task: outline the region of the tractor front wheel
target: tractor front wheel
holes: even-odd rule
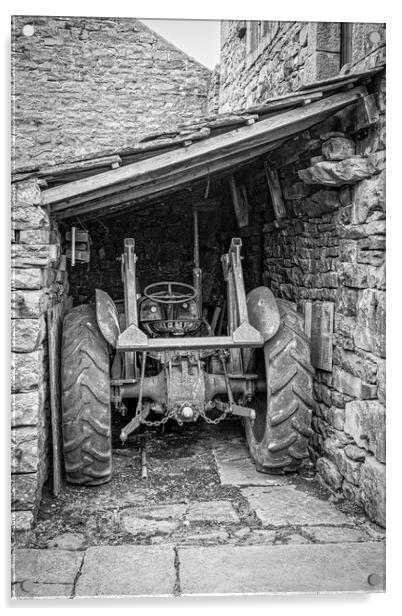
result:
[[[313,433],[311,426],[312,409],[315,405],[312,395],[312,385],[313,369],[310,364],[310,354],[309,341],[303,330],[303,320],[289,301],[277,299],[280,316],[280,326],[276,334],[264,345],[263,349],[256,351],[255,361],[257,374],[267,381],[267,393],[258,393],[248,405],[256,411],[256,418],[253,425],[250,420],[246,420],[246,435],[249,448],[258,470],[269,473],[280,473],[296,471],[308,456],[308,439]]]
[[[62,395],[62,426],[64,461],[67,481],[74,484],[97,485],[110,481],[112,466],[110,392],[109,359],[108,346],[99,329],[94,307],[89,305],[81,305],[70,310],[64,318],[61,357]]]

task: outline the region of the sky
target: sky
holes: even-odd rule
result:
[[[174,45],[207,67],[213,69],[220,60],[220,21],[202,20],[186,20],[140,19],[143,23],[166,39]]]

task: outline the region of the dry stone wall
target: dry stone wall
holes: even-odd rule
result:
[[[46,310],[62,300],[67,290],[66,275],[60,257],[58,226],[51,222],[46,212],[40,206],[40,188],[35,180],[14,185],[12,192],[12,213],[11,328],[11,396],[12,456],[11,460],[13,525],[14,530],[24,530],[29,529],[40,500],[42,487],[49,470],[49,452],[50,440],[47,327]]]
[[[40,162],[63,161],[67,158],[132,145],[150,133],[168,130],[180,122],[202,114],[206,109],[208,83],[211,71],[197,62],[153,32],[138,20],[128,18],[64,17],[45,17],[19,16],[12,19],[13,150],[16,166],[34,166]],[[33,24],[34,36],[23,35],[23,26]]]
[[[215,193],[205,200],[205,182],[200,190],[183,190],[159,200],[112,218],[83,221],[91,239],[91,253],[89,266],[85,264],[78,264],[74,267],[69,266],[69,275],[71,294],[76,304],[93,301],[96,288],[104,289],[114,300],[120,300],[124,298],[119,258],[124,249],[124,237],[131,237],[135,239],[137,257],[137,279],[141,293],[147,285],[164,280],[174,280],[192,284],[192,270],[194,262],[193,217],[192,206],[199,206],[201,210],[198,215],[200,251],[200,260],[203,271],[204,302],[212,306],[218,299],[224,287],[220,257],[228,247],[234,224],[234,215],[230,201],[222,203]],[[65,224],[65,232],[69,228]]]
[[[313,448],[318,470],[323,481],[334,490],[339,490],[365,509],[370,517],[381,525],[385,525],[385,216],[385,145],[383,129],[385,80],[381,76],[373,89],[381,113],[378,124],[362,137],[350,138],[350,114],[340,114],[299,137],[298,148],[305,151],[291,164],[286,163],[286,150],[282,149],[276,159],[287,214],[285,219],[267,223],[264,228],[265,243],[264,282],[279,296],[295,301],[302,310],[326,300],[334,305],[332,371],[316,370],[314,393],[318,404],[313,422],[314,429]]]

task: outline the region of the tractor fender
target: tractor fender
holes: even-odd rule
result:
[[[246,299],[248,312],[249,322],[253,327],[259,331],[262,336],[264,344],[275,335],[279,328],[280,322],[280,315],[276,300],[272,292],[268,287],[260,286],[248,293]]]
[[[114,348],[116,348],[118,338],[120,334],[120,329],[117,309],[115,304],[108,294],[104,291],[96,289],[95,293],[96,299],[96,317],[99,328],[106,341]]]

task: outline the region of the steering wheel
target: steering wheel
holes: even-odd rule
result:
[[[165,281],[151,284],[146,287],[143,292],[144,296],[157,303],[166,304],[178,304],[195,299],[197,295],[196,289],[191,285],[174,281],[170,282]]]

